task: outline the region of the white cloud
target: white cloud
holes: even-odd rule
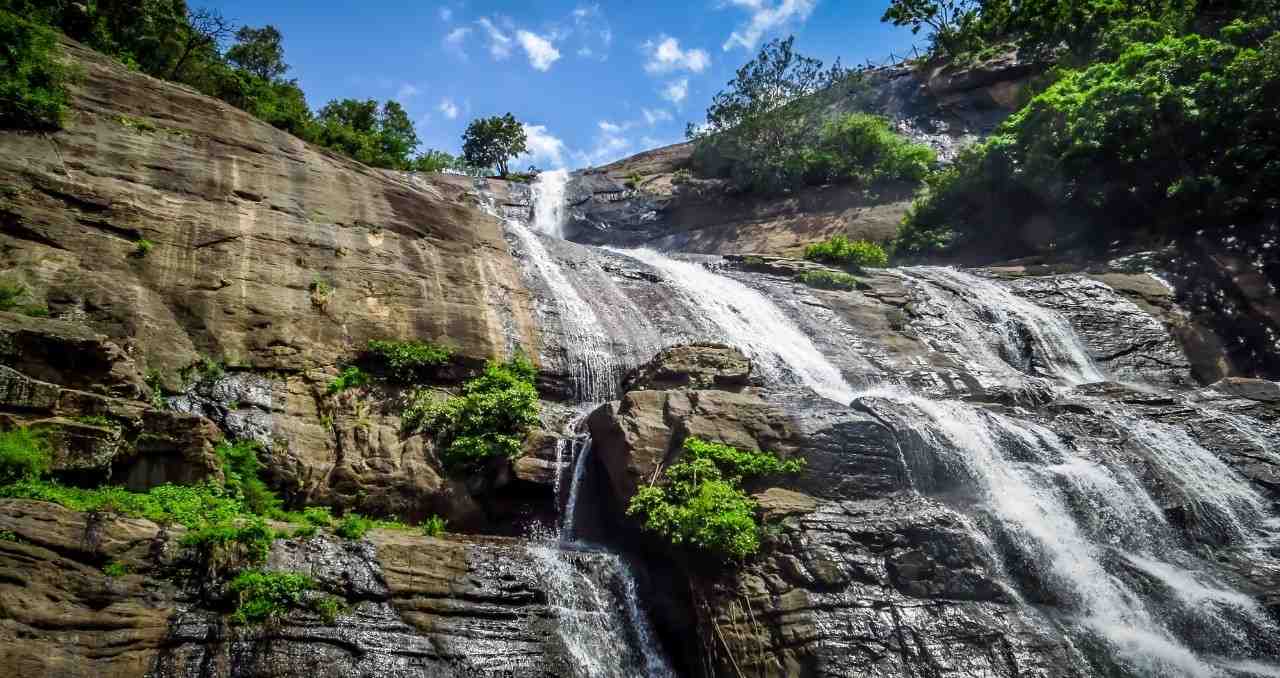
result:
[[[656,43],[652,40],[646,42],[643,47],[650,57],[644,68],[648,73],[655,74],[667,73],[678,70],[685,70],[695,73],[700,73],[710,65],[710,56],[705,50],[693,48],[685,50],[680,47],[679,42],[676,38],[664,35],[660,35]]]
[[[451,8],[442,6],[438,10],[438,14],[441,20],[447,22],[451,21],[453,16],[453,12]]]
[[[573,153],[574,161],[579,165],[589,166],[606,164],[625,156],[633,147],[632,142],[622,134],[632,126],[632,122],[619,124],[606,120],[602,120],[597,123],[600,133],[594,138],[592,148],[585,151],[578,151]]]
[[[405,82],[401,84],[396,92],[395,99],[399,101],[407,100],[415,97],[420,94],[420,90],[414,84]]]
[[[447,119],[452,120],[457,118],[459,114],[459,107],[449,98],[445,98],[438,104],[437,108]]]
[[[816,6],[817,0],[780,0],[775,4],[769,0],[730,0],[731,4],[748,10],[751,15],[746,24],[733,31],[721,48],[726,51],[738,46],[748,50],[754,49],[764,35],[789,23],[806,21]]]
[[[503,60],[510,56],[512,48],[512,38],[501,30],[490,18],[481,18],[476,22],[485,32],[489,41],[489,51],[493,58],[497,60]]]
[[[660,91],[660,95],[665,99],[675,104],[679,105],[687,98],[689,81],[688,78],[682,78],[678,80],[671,81]]]
[[[643,108],[642,113],[643,117],[648,125],[652,127],[656,125],[660,122],[664,122],[673,120],[672,114],[668,111],[664,109],[653,109]]]
[[[607,120],[603,120],[598,123],[599,130],[607,134],[614,134],[622,132],[626,127],[626,126],[613,123]]]
[[[526,30],[521,30],[516,33],[520,44],[528,56],[530,64],[533,68],[542,71],[548,71],[552,64],[560,58],[561,54],[548,39]]]
[[[527,153],[517,158],[518,163],[528,162],[536,165],[540,163],[553,168],[559,168],[564,167],[564,158],[566,151],[564,142],[550,133],[544,125],[533,125],[525,123],[523,127],[527,137]]]
[[[449,32],[444,39],[444,45],[447,51],[461,59],[466,59],[465,43],[468,36],[473,30],[469,27],[459,27]]]

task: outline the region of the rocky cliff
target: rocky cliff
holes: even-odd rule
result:
[[[450,520],[448,535],[384,528],[354,539],[277,524],[261,568],[310,576],[314,589],[271,624],[235,624],[221,564],[198,557],[182,526],[126,517],[111,504],[88,513],[26,499],[0,499],[0,673],[37,676],[632,676],[1269,676],[1280,645],[1280,558],[1273,535],[1280,496],[1280,386],[1240,372],[1230,328],[1203,322],[1165,280],[1124,259],[1068,269],[1027,263],[970,271],[923,266],[870,272],[851,290],[814,290],[795,277],[820,265],[779,256],[827,234],[886,235],[903,203],[819,189],[772,202],[741,201],[708,184],[672,184],[686,148],[661,149],[569,181],[565,239],[551,237],[531,213],[540,192],[505,182],[375,171],[299,141],[221,103],[139,74],[68,42],[64,49],[82,68],[65,130],[47,135],[0,131],[0,277],[49,313],[0,314],[0,423],[50,431],[56,479],[68,486],[124,485],[134,490],[225,479],[214,445],[223,438],[259,441],[267,479],[293,509],[317,505],[415,521],[435,513]],[[404,387],[382,382],[334,396],[327,385],[370,339],[423,339],[454,346],[457,355],[427,386],[449,394],[486,359],[524,351],[541,367],[542,422],[519,457],[466,474],[445,472],[431,436],[403,431]],[[643,530],[625,512],[632,495],[675,462],[690,437],[807,460],[803,474],[750,483],[765,546],[748,562],[716,563]],[[1027,71],[1009,63],[981,72],[887,70],[846,98],[894,115],[913,133],[958,139],[993,125]],[[624,248],[640,245],[701,253],[674,256]],[[1268,303],[1255,284],[1248,303]],[[323,615],[319,598],[339,601]]]

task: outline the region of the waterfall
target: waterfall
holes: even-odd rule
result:
[[[967,357],[976,351],[983,367],[1000,373],[1014,371],[1056,379],[1070,385],[1102,381],[1106,378],[1098,369],[1068,321],[1061,315],[1014,294],[1003,286],[987,278],[950,268],[938,267],[912,267],[901,270],[907,279],[916,281],[926,298],[928,308],[938,320],[934,327],[950,344],[948,351]]]
[[[573,662],[574,675],[583,678],[629,678],[642,675],[652,678],[674,678],[639,600],[637,582],[626,561],[616,554],[576,539],[576,516],[592,448],[590,434],[574,434],[581,418],[570,424],[564,449],[573,450],[573,470],[560,528],[554,537],[547,536],[531,545],[529,551],[543,566],[549,604],[557,618],[557,634]]]
[[[1063,625],[1084,647],[1104,643],[1108,656],[1124,670],[1140,676],[1187,676],[1196,678],[1222,675],[1221,668],[1205,658],[1206,653],[1265,654],[1267,648],[1255,648],[1250,639],[1276,633],[1274,624],[1252,599],[1195,571],[1196,556],[1179,548],[1180,541],[1155,501],[1126,468],[1110,468],[1081,454],[1047,428],[960,402],[931,400],[899,391],[881,390],[861,396],[857,402],[889,420],[915,442],[906,458],[922,477],[929,468],[942,469],[947,481],[969,487],[977,496],[987,536],[1021,567],[1009,567],[1033,589],[1049,593],[1063,612]],[[1186,440],[1170,441],[1168,431],[1157,427],[1158,432],[1137,431],[1141,444],[1159,447],[1171,469],[1179,468],[1179,486],[1200,502],[1215,502],[1218,520],[1211,525],[1230,534],[1256,526],[1254,495],[1230,469],[1217,469]],[[1152,586],[1130,583],[1135,573],[1161,584],[1164,594],[1151,593]],[[951,497],[954,487],[923,488]],[[1174,629],[1192,628],[1195,637],[1179,637]],[[1210,489],[1208,475],[1216,470],[1222,473]]]
[[[536,232],[563,239],[566,207],[566,189],[569,176],[567,170],[544,171],[538,174],[531,187],[533,198],[533,216],[532,227]]]
[[[752,358],[770,383],[783,384],[797,380],[824,397],[843,403],[850,402],[855,392],[836,367],[818,350],[810,339],[767,297],[739,282],[711,271],[699,264],[678,260],[649,249],[614,250],[658,269],[685,299],[689,306],[701,312],[719,331],[721,340],[738,348]]]

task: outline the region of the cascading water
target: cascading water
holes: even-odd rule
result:
[[[1059,314],[1016,295],[993,280],[954,269],[941,267],[913,267],[901,269],[902,275],[917,282],[929,301],[928,307],[935,313],[935,327],[952,336],[950,349],[964,355],[976,353],[983,367],[999,373],[1017,372],[1052,378],[1071,385],[1102,381],[1106,378],[1098,369],[1068,321]]]
[[[689,306],[699,310],[717,329],[722,340],[737,347],[754,360],[769,381],[777,385],[797,380],[827,398],[846,404],[856,392],[833,365],[777,306],[760,293],[735,280],[715,273],[699,264],[678,260],[649,249],[617,250],[662,272],[686,299]]]
[[[563,239],[564,235],[566,200],[566,190],[569,177],[567,170],[561,169],[539,173],[531,187],[533,198],[533,228],[543,234]]]

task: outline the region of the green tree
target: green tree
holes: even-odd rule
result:
[[[448,169],[457,169],[458,159],[448,152],[432,149],[428,149],[414,159],[412,169],[419,172],[438,173]]]
[[[45,128],[58,128],[66,102],[65,82],[67,77],[66,69],[58,62],[56,36],[48,29],[20,18],[8,12],[0,11],[0,127]]]
[[[977,18],[980,5],[979,0],[892,0],[880,21],[891,22],[896,26],[909,26],[915,35],[927,27],[932,42],[953,57],[965,50],[965,31]]]
[[[509,173],[508,161],[527,151],[527,135],[523,126],[510,112],[505,115],[473,120],[469,125],[463,135],[463,156],[467,163],[477,167],[496,168],[499,176],[506,177]]]
[[[289,67],[284,61],[282,42],[282,36],[278,29],[270,24],[261,28],[241,27],[236,34],[236,44],[227,50],[226,57],[229,62],[266,81],[273,81],[281,77],[288,71]]]
[[[375,100],[334,100],[320,110],[316,118],[312,141],[339,151],[359,161],[373,166],[394,169],[410,169],[411,154],[418,142],[412,123],[398,102],[388,101],[380,107]]]
[[[755,59],[740,67],[726,89],[716,95],[707,111],[705,125],[690,125],[686,134],[697,143],[696,160],[702,170],[729,175],[739,187],[769,192],[788,188],[802,181],[805,163],[803,156],[816,140],[816,119],[821,102],[814,95],[846,77],[847,73],[838,63],[826,69],[820,60],[797,55],[793,49],[794,38],[774,40],[765,45]]]

